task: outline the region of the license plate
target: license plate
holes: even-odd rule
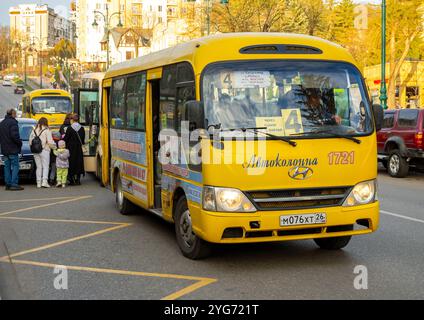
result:
[[[288,215],[284,215],[280,216],[280,226],[306,225],[311,224],[319,224],[326,223],[326,213],[315,213],[313,214],[308,214]]]
[[[27,170],[31,169],[31,164],[20,164],[20,170]]]

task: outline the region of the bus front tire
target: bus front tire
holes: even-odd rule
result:
[[[340,237],[318,238],[314,239],[315,243],[322,249],[329,250],[336,250],[341,249],[347,246],[351,239],[351,236],[338,236]],[[339,231],[352,231],[353,229],[353,225],[344,225],[346,226],[342,226],[332,227],[334,232]]]
[[[124,195],[123,190],[121,179],[119,173],[118,173],[115,181],[115,192],[116,206],[119,212],[123,215],[127,215],[131,214],[134,210],[135,206],[127,199],[126,199]]]
[[[203,259],[210,255],[211,251],[210,244],[196,236],[192,229],[191,217],[188,208],[187,201],[185,197],[181,197],[177,202],[175,209],[175,213],[174,217],[176,237],[178,245],[183,255],[188,258],[194,260]]]
[[[346,247],[349,242],[350,242],[351,236],[343,236],[339,237],[321,238],[314,239],[315,243],[322,249],[329,250],[338,250],[343,248]]]

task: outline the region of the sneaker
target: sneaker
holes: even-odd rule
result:
[[[41,187],[46,188],[50,188],[50,185],[46,182],[48,181],[44,181],[41,186]]]
[[[21,191],[25,189],[21,186],[17,185],[18,186],[10,186],[8,190],[13,191]]]
[[[41,182],[37,182],[37,188],[41,188],[42,187],[42,183]]]
[[[67,186],[64,184],[62,184],[62,188],[65,188]]]
[[[60,187],[62,185],[59,181],[56,185],[56,187]]]
[[[10,185],[6,185],[5,188],[5,190],[10,190]]]

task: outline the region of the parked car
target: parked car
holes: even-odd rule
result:
[[[20,84],[19,84],[15,87],[14,92],[16,94],[25,94],[25,92],[24,85]]]
[[[12,84],[11,80],[5,79],[2,81],[2,85],[5,86],[12,86]]]
[[[19,156],[19,160],[20,168],[19,175],[20,179],[31,180],[35,180],[35,163],[33,155],[31,152],[29,144],[29,137],[31,133],[37,122],[35,119],[23,118],[18,119],[20,136],[23,141],[22,150]],[[3,156],[0,148],[0,181],[4,181],[4,161]]]
[[[424,109],[401,109],[397,110],[385,110],[383,126],[381,130],[377,133],[378,147],[378,160],[384,165],[388,172],[393,177],[403,177],[407,176],[410,167],[415,167],[419,169],[424,169],[424,149],[423,142],[424,120]]]

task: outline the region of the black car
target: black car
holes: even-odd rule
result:
[[[25,94],[25,90],[23,85],[19,84],[15,87],[14,92],[16,94]]]
[[[35,119],[22,118],[18,118],[20,136],[23,142],[21,153],[19,156],[19,162],[20,166],[19,177],[21,179],[28,180],[33,180],[35,177],[35,163],[33,155],[31,152],[29,144],[29,137],[31,133],[37,122]],[[0,181],[4,181],[4,161],[3,156],[0,148]]]

